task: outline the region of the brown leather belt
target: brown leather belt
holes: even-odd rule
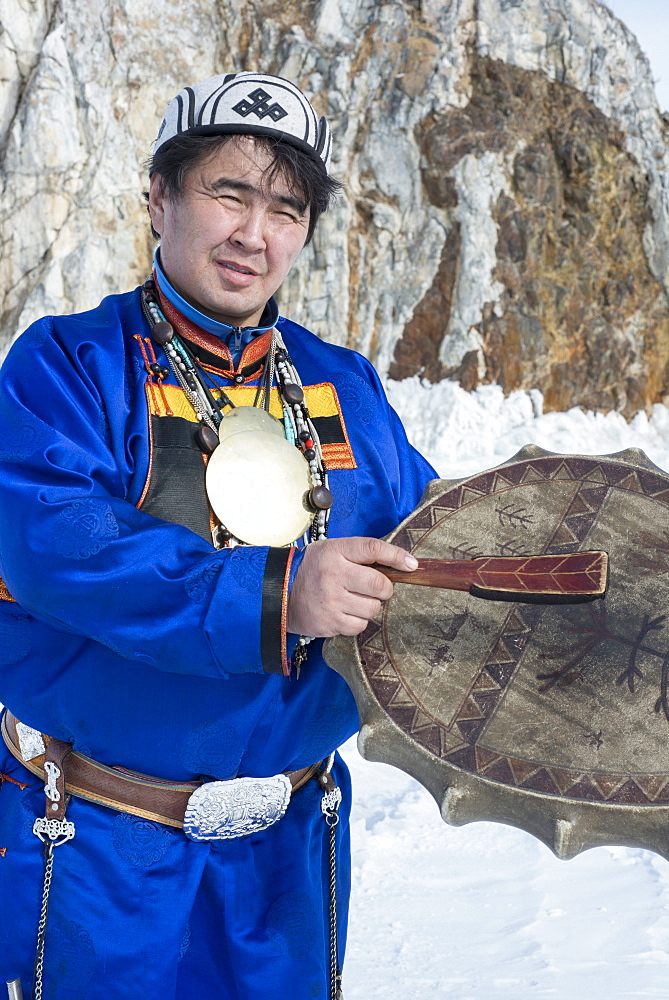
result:
[[[189,782],[169,782],[136,772],[104,765],[74,750],[66,750],[71,744],[63,744],[66,761],[66,792],[99,805],[178,828],[183,828],[185,811],[191,794],[205,782],[201,780]],[[22,755],[16,727],[18,720],[6,709],[1,722],[2,737],[13,756],[36,776],[45,782],[44,753],[25,761]],[[321,761],[313,765],[287,774],[294,793],[319,772]],[[45,745],[53,742],[49,736],[41,734]]]

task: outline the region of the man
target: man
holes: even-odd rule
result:
[[[348,776],[342,760],[330,756],[357,729],[357,713],[348,687],[322,660],[322,636],[359,633],[393,590],[374,562],[411,572],[416,560],[380,539],[414,508],[434,470],[411,448],[369,362],[279,317],[274,296],[337,186],[328,176],[330,132],[298,89],[281,78],[242,73],[216,77],[183,91],[170,103],[154,151],[148,202],[153,230],[160,238],[153,279],[132,293],[107,298],[91,313],[42,319],[14,344],[0,375],[0,698],[6,706],[0,804],[0,972],[30,988],[36,951],[35,995],[62,998],[300,998],[335,996],[343,953],[348,895]],[[312,507],[296,504],[299,529],[281,525],[276,488],[284,463],[296,457]],[[261,489],[227,508],[244,466]],[[256,428],[223,440],[241,416]],[[242,513],[252,527],[233,529]],[[276,530],[279,542],[261,542]]]

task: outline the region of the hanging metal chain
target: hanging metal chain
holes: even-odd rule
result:
[[[69,797],[66,790],[65,767],[64,762],[73,745],[56,739],[50,739],[46,744],[44,765],[45,777],[45,816],[36,818],[33,825],[33,832],[44,845],[44,877],[41,908],[38,927],[36,957],[35,962],[33,1000],[42,1000],[45,941],[48,916],[49,898],[53,874],[53,854],[54,848],[66,843],[75,836],[75,823],[64,819]]]
[[[329,911],[330,965],[330,985],[329,1000],[342,1000],[341,983],[342,977],[338,962],[337,899],[337,872],[336,829],[339,822],[339,806],[342,800],[341,789],[335,785],[331,770],[334,759],[334,754],[329,758],[324,770],[319,777],[325,793],[321,802],[321,809],[330,832],[329,843]]]
[[[333,822],[329,823],[330,829],[330,996],[331,1000],[338,1000],[341,996],[341,975],[338,964],[337,906],[336,865],[336,828],[339,818],[335,812]]]
[[[198,393],[188,381],[186,367],[180,359],[178,350],[170,343],[166,343],[164,348],[169,364],[176,379],[193,407],[200,421],[207,424],[212,430],[217,431],[217,424],[210,413],[206,401]],[[193,381],[197,384],[197,380]]]
[[[42,1000],[43,983],[44,950],[48,911],[49,897],[53,873],[53,842],[49,841],[44,847],[45,868],[41,909],[38,930],[37,948],[34,975],[34,985],[33,1000]]]

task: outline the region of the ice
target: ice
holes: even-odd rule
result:
[[[472,475],[507,460],[527,444],[535,444],[548,451],[576,454],[609,454],[631,447],[641,448],[656,465],[669,470],[669,410],[662,404],[655,405],[649,418],[641,411],[629,423],[617,412],[597,413],[576,407],[564,412],[543,413],[543,396],[539,390],[513,392],[506,398],[498,385],[483,386],[472,392],[464,392],[456,382],[445,381],[432,385],[414,377],[400,382],[387,381],[388,396],[407,429],[411,441],[434,466],[441,477],[449,479]]]

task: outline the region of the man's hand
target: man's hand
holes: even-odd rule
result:
[[[369,620],[379,612],[382,602],[392,597],[393,584],[380,572],[371,567],[375,563],[409,572],[417,567],[418,561],[403,549],[378,539],[366,537],[347,538],[322,540],[308,545],[294,581],[288,604],[288,632],[316,637],[330,637],[336,635],[357,635],[365,629]]]

